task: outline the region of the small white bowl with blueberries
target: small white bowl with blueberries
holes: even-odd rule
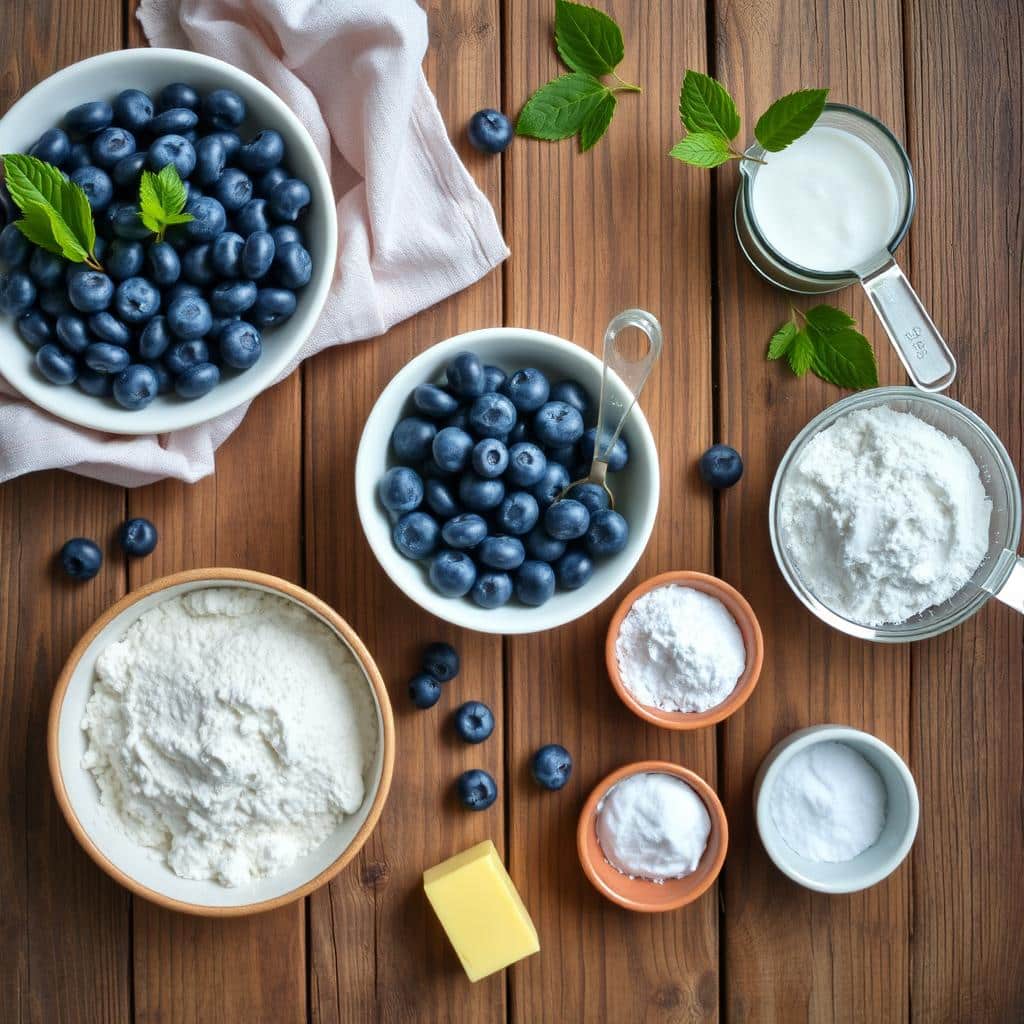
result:
[[[327,171],[306,129],[271,90],[239,69],[201,54],[169,49],[135,49],[104,54],[68,67],[34,87],[0,119],[0,152],[6,156],[0,239],[0,364],[9,383],[34,403],[65,420],[103,431],[128,434],[161,433],[201,423],[252,399],[285,372],[317,320],[333,277],[337,246],[336,210]]]
[[[627,413],[620,436],[604,431],[609,487],[590,480],[602,383],[602,362],[582,347],[550,334],[518,328],[492,328],[467,333],[435,345],[405,366],[385,388],[368,417],[356,459],[356,494],[361,523],[372,550],[391,579],[416,603],[446,621],[483,632],[511,635],[546,630],[574,620],[598,606],[624,582],[642,554],[653,527],[659,495],[658,453],[647,421],[624,380],[609,370],[605,407]]]

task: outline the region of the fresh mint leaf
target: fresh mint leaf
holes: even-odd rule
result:
[[[550,81],[531,96],[520,113],[516,126],[517,134],[544,140],[560,140],[581,132],[587,121],[601,105],[610,91],[605,85],[589,74],[574,72]]]
[[[814,343],[808,331],[805,329],[797,331],[787,349],[786,355],[791,369],[796,376],[801,377],[811,368],[815,354],[815,348]]]
[[[708,132],[691,132],[671,148],[669,155],[686,163],[699,167],[710,168],[718,166],[733,158],[728,141],[720,135]]]
[[[681,87],[679,110],[683,125],[692,133],[704,132],[719,134],[729,141],[734,140],[740,129],[740,118],[734,102],[728,92],[717,81],[703,73],[687,70]]]
[[[605,13],[592,7],[563,0],[556,0],[555,27],[555,42],[558,53],[566,65],[574,71],[599,76],[612,73],[624,56],[624,45],[622,33],[617,23]]]
[[[144,225],[158,236],[158,240],[162,240],[167,227],[175,224],[188,223],[194,219],[191,214],[183,212],[187,197],[186,190],[173,164],[166,164],[157,175],[149,171],[144,171],[140,180],[139,197],[139,215]]]
[[[776,360],[785,355],[798,332],[797,324],[792,319],[783,324],[771,338],[767,354],[767,359]]]
[[[855,326],[856,320],[846,312],[826,304],[821,304],[806,311],[803,315],[807,322],[821,334],[830,334]]]
[[[601,100],[584,122],[579,133],[581,152],[589,150],[605,133],[609,125],[616,106],[616,99],[613,93],[608,92]]]
[[[877,365],[872,347],[864,335],[850,328],[825,335],[811,327],[807,331],[812,336],[814,353],[810,368],[821,378],[840,387],[856,390],[878,386]]]
[[[755,127],[755,136],[762,146],[771,153],[781,151],[809,130],[821,115],[828,95],[828,89],[809,89],[788,94],[771,105],[758,121]]]

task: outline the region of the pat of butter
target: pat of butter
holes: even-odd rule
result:
[[[425,871],[423,881],[425,893],[459,957],[470,981],[475,982],[539,951],[539,940],[533,923],[492,841],[487,840]]]

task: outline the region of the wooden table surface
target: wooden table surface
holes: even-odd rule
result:
[[[512,112],[559,68],[551,43],[552,0],[432,0],[427,72],[459,152],[497,209],[513,256],[498,272],[377,340],[325,352],[259,400],[218,455],[216,475],[192,487],[170,482],[130,491],[54,471],[0,487],[0,1020],[5,1021],[523,1021],[1012,1021],[1024,1018],[1024,721],[1021,618],[995,602],[953,633],[915,646],[873,646],[831,632],[799,606],[776,570],[767,540],[767,493],[778,459],[797,431],[841,392],[764,360],[765,339],[786,315],[788,297],[763,283],[740,254],[733,232],[734,165],[709,175],[665,156],[681,132],[675,109],[684,68],[710,69],[735,94],[749,134],[755,115],[785,90],[817,85],[881,118],[905,141],[919,181],[919,212],[900,258],[957,354],[961,372],[950,393],[989,421],[1020,468],[1024,454],[1021,390],[1024,129],[1021,0],[923,0],[686,0],[603,3],[625,29],[624,78],[643,83],[643,96],[624,95],[607,136],[592,150],[518,139],[502,158],[484,158],[467,148],[462,127],[473,110],[493,104]],[[355,448],[363,420],[380,389],[411,355],[456,332],[502,323],[545,329],[595,349],[609,315],[634,304],[655,311],[665,327],[666,351],[643,401],[660,448],[663,493],[657,528],[631,583],[668,568],[713,571],[743,590],[761,619],[767,644],[763,678],[750,703],[722,726],[683,736],[662,732],[632,717],[613,695],[601,659],[612,600],[580,622],[541,636],[503,640],[456,631],[416,609],[385,578],[363,540],[352,495]],[[394,695],[399,743],[394,784],[382,821],[354,864],[307,901],[253,919],[213,922],[172,914],[129,896],[82,854],[58,812],[45,767],[44,722],[54,680],[76,637],[114,599],[145,581],[180,569],[213,565],[253,567],[305,584],[353,623],[375,655]],[[751,784],[760,759],[789,731],[818,722],[844,723],[876,733],[907,758],[922,793],[921,829],[909,859],[891,878],[862,894],[830,898],[795,887],[770,865],[752,829]],[[650,756],[692,767],[719,789],[729,815],[732,845],[719,886],[690,908],[664,915],[634,916],[602,900],[582,876],[573,847],[576,816],[587,791],[612,767]],[[542,954],[477,985],[467,984],[419,889],[422,869],[486,836],[502,851],[540,931]],[[57,68],[92,54],[142,42],[131,8],[116,0],[7,0],[0,94],[3,107]],[[413,712],[403,691],[422,644],[441,637],[454,641],[465,659],[462,677],[434,713]],[[51,569],[55,550],[73,534],[102,538],[111,557],[89,585],[62,582]],[[697,456],[716,439],[736,445],[747,464],[741,484],[715,499],[695,478]],[[496,734],[479,749],[460,745],[441,724],[456,699],[483,698],[499,712]],[[569,746],[577,764],[568,788],[553,796],[527,782],[528,755],[549,740]],[[499,781],[501,800],[485,814],[462,813],[449,794],[451,779],[468,766],[486,767]],[[162,535],[155,554],[122,570],[111,536],[127,514],[151,517]],[[833,300],[854,312],[877,347],[883,384],[905,379],[859,293]]]

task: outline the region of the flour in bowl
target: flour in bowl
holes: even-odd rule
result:
[[[96,778],[103,806],[116,825],[134,841],[155,851],[178,876],[236,886],[277,873],[323,842],[344,818],[360,809],[365,793],[365,779],[377,748],[377,724],[373,699],[363,671],[348,649],[328,627],[294,602],[254,589],[232,587],[196,590],[150,609],[97,658],[94,686],[82,723],[89,744],[82,763]]]

